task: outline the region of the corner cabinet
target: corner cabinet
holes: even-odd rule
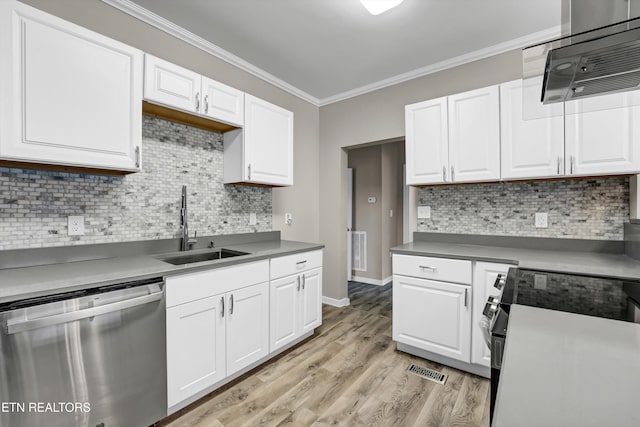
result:
[[[0,158],[5,161],[131,172],[141,170],[141,109],[143,76],[143,53],[129,46],[53,16],[16,1],[1,1],[0,7],[0,84]]]
[[[270,318],[270,351],[273,352],[292,342],[303,335],[312,331],[322,323],[322,251],[314,251],[271,259],[270,305],[271,309]]]
[[[280,107],[245,93],[244,113],[245,119],[244,128],[224,133],[224,184],[236,183],[254,184],[270,186],[293,186],[293,148],[294,114]]]

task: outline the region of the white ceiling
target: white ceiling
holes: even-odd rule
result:
[[[168,20],[273,76],[306,98],[315,101],[320,105],[423,74],[432,70],[475,59],[473,52],[484,50],[486,55],[548,39],[559,29],[561,0],[406,0],[398,7],[378,16],[371,16],[357,0],[111,0],[109,3],[134,3]]]

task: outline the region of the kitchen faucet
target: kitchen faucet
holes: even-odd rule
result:
[[[181,245],[181,251],[188,251],[193,244],[197,243],[197,230],[194,234],[193,239],[189,238],[188,227],[187,197],[187,189],[186,185],[182,185],[182,194],[181,217],[182,234]]]

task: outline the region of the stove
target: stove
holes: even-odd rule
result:
[[[496,297],[490,297],[485,307],[482,325],[484,327],[487,344],[491,350],[491,418],[493,414],[508,326],[508,316],[512,305],[516,304],[605,318],[621,321],[640,323],[640,280],[636,281],[602,277],[597,277],[575,274],[557,273],[516,268],[510,268],[506,277],[499,275],[494,286],[502,292]]]

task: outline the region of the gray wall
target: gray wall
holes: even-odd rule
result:
[[[344,231],[346,227],[346,177],[347,159],[345,148],[371,142],[404,137],[404,105],[516,79],[521,77],[521,50],[510,52],[426,76],[326,106],[320,108],[320,232],[325,248],[324,290],[324,294],[335,299],[347,298],[346,271],[346,239]]]
[[[381,280],[386,280],[392,275],[391,260],[389,253],[390,248],[402,244],[403,198],[403,182],[404,142],[395,142],[381,145],[382,184],[381,215],[381,244],[380,248]]]
[[[0,168],[0,249],[12,249],[173,238],[180,236],[181,186],[187,184],[190,232],[198,231],[199,236],[272,230],[272,189],[232,185],[223,185],[223,143],[221,134],[145,116],[143,120],[143,137],[142,146],[144,159],[142,172],[125,176],[106,176],[46,171]],[[67,219],[69,215],[85,215],[85,236],[67,236]],[[249,212],[257,213],[257,225],[249,226]]]
[[[294,187],[273,189],[273,229],[281,231],[283,238],[315,242],[319,242],[319,200],[318,196],[319,174],[318,156],[319,152],[319,108],[276,87],[164,32],[140,21],[98,0],[67,0],[61,1],[39,0],[25,0],[24,2],[43,10],[182,66],[266,100],[294,112]],[[291,226],[284,225],[284,212],[292,212],[294,220]]]
[[[426,187],[418,189],[418,204],[431,206],[431,218],[418,223],[418,231],[429,232],[496,235],[609,240],[623,240],[624,223],[629,222],[629,178],[625,177],[616,178],[578,179],[551,181],[521,182]],[[534,216],[536,212],[548,212],[548,228],[534,228]]]

